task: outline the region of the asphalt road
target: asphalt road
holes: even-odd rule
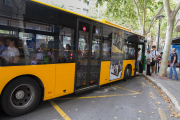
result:
[[[174,111],[169,108],[169,104],[165,102],[165,100],[147,80],[142,76],[137,76],[132,78],[127,81],[118,81],[104,86],[97,90],[77,95],[72,94],[67,96],[54,99],[50,101],[46,101],[37,107],[37,109],[30,113],[19,117],[11,117],[5,114],[1,110],[0,116],[0,120],[65,120],[122,120],[179,120],[180,118],[172,117],[168,116]]]

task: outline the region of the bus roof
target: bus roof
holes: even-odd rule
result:
[[[102,20],[102,21],[88,17],[74,12],[61,8],[56,6],[41,2],[37,0],[29,0],[43,5],[44,5],[57,9],[70,13],[80,16],[85,18],[90,19],[94,21],[98,22],[111,26],[124,30],[135,34],[140,35],[138,34],[133,32],[129,29],[116,24],[110,22],[103,19]],[[140,36],[142,36],[141,34]]]

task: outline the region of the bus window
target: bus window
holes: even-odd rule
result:
[[[69,28],[65,27],[60,27],[60,35],[59,39],[60,37],[59,42],[60,42],[59,45],[58,50],[56,50],[57,61],[55,62],[60,63],[70,63],[75,62],[75,46],[74,33],[74,29]]]
[[[103,30],[103,34],[102,49],[102,60],[105,61],[110,61],[111,55],[111,51],[112,37],[112,32],[111,28],[108,28],[104,27]]]
[[[129,54],[128,58],[131,59],[135,59],[135,47],[129,46]]]
[[[36,34],[36,40],[35,44],[36,46],[34,51],[32,54],[31,59],[31,65],[34,65],[35,61],[36,62],[40,64],[47,64],[54,63],[54,49],[53,51],[54,46],[53,48],[54,42],[54,37],[45,35]],[[35,52],[36,55],[33,55],[34,53]]]
[[[9,66],[28,65],[47,64],[55,63],[54,62],[54,56],[53,51],[54,37],[46,35],[36,34],[29,33],[19,32],[19,37],[11,36],[3,37],[5,38],[1,41],[2,43],[6,48],[2,53],[0,57],[1,61],[1,66]],[[51,53],[50,55],[48,54]]]
[[[135,55],[136,51],[135,52],[136,48],[136,44],[135,43],[127,42],[127,40],[124,44],[124,59],[127,60],[135,59]]]

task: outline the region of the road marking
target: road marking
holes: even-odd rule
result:
[[[61,109],[58,105],[57,107],[57,104],[53,101],[51,100],[49,101],[52,105],[58,112],[65,120],[71,120]]]
[[[144,88],[144,86],[148,86],[143,82],[141,82]]]
[[[116,86],[112,86],[118,88],[132,92],[134,93],[122,94],[109,95],[97,96],[90,96],[82,97],[78,97],[64,98],[56,98],[52,100],[61,100],[74,99],[82,99],[95,98],[99,98],[112,97],[121,96],[130,95],[143,94],[143,93],[131,90],[120,87]]]
[[[127,89],[117,86],[112,86],[118,88],[125,90],[130,91],[134,93],[142,94],[142,93],[135,91]]]
[[[158,109],[161,120],[167,120],[166,116],[164,112],[160,107],[159,109]]]
[[[152,96],[153,99],[156,99],[155,95],[151,92],[149,92],[150,96]]]
[[[52,100],[60,100],[73,99],[82,99],[95,98],[99,98],[112,97],[121,96],[130,95],[143,94],[141,93],[136,92],[136,93],[122,94],[110,95],[96,96],[91,96],[83,97],[79,97],[65,98],[57,98]]]

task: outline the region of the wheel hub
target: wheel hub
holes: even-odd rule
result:
[[[23,98],[24,98],[25,93],[23,92],[25,91],[20,90],[18,91],[17,92],[15,96],[17,97],[15,98],[19,100]]]

